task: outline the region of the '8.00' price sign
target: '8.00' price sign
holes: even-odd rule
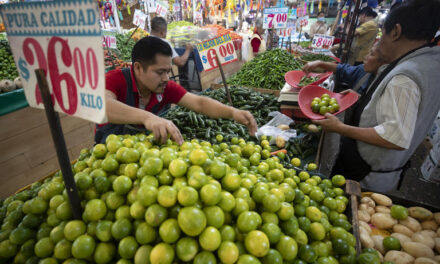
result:
[[[227,34],[216,38],[209,40],[203,42],[199,44],[197,44],[197,48],[205,71],[209,71],[214,69],[218,67],[216,56],[218,56],[221,65],[225,65],[237,61],[237,57],[231,36]]]
[[[35,73],[35,69],[41,69],[45,71],[55,110],[92,121],[96,123],[102,123],[106,121],[105,108],[105,87],[103,49],[99,21],[98,7],[95,0],[71,0],[65,1],[21,3],[6,4],[0,7],[0,12],[3,18],[14,59],[23,82],[26,99],[31,107],[44,108]]]
[[[265,8],[263,14],[263,27],[264,29],[268,29],[275,28],[275,29],[286,28],[287,24],[288,16],[288,8]]]
[[[315,34],[312,43],[312,48],[317,49],[329,49],[333,44],[334,40],[334,36],[328,36],[320,34]]]

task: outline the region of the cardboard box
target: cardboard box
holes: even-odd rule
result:
[[[420,169],[422,175],[424,179],[431,182],[440,183],[440,167],[439,160],[433,150],[431,150],[429,154],[425,159]]]

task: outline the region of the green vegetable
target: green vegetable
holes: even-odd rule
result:
[[[175,27],[188,26],[194,26],[194,24],[190,22],[186,21],[174,21],[170,23],[167,26],[167,30],[171,30],[175,28]]]
[[[333,58],[329,56],[323,54],[319,54],[309,53],[301,56],[301,59],[305,61],[314,61],[319,60],[327,62],[335,62],[337,61]]]
[[[303,65],[299,60],[295,59],[293,55],[284,50],[278,49],[274,49],[257,55],[254,59],[245,64],[240,71],[229,79],[227,80],[232,85],[236,85],[248,87],[261,88],[277,90],[281,90],[285,83],[284,76],[286,72],[294,70],[300,70]]]
[[[0,40],[0,80],[7,79],[12,81],[19,76],[9,44],[7,40]]]
[[[124,61],[131,61],[131,56],[132,50],[136,42],[132,39],[130,38],[130,34],[128,33],[126,34],[118,34],[116,35],[117,43],[117,49],[119,52],[118,57]]]
[[[316,76],[317,77],[307,76],[306,75],[302,77],[298,85],[299,86],[301,87],[306,86],[318,80],[320,78]]]
[[[251,138],[246,127],[229,119],[212,119],[184,108],[178,106],[170,110],[169,112],[163,117],[174,122],[185,138],[196,138],[209,141],[214,142],[216,134],[222,134],[227,141],[233,137],[242,137],[246,140],[252,140],[256,141],[256,138]],[[270,94],[264,94],[245,88],[231,87],[230,92],[234,107],[244,110],[250,111],[253,115],[258,125],[261,126],[267,123],[272,117],[267,116],[270,112],[279,110],[279,105],[276,97]],[[227,98],[224,89],[202,91],[201,95],[209,97],[228,105]]]

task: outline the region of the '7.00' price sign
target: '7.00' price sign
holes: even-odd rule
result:
[[[263,27],[264,29],[268,29],[275,28],[275,29],[286,28],[288,17],[288,8],[266,8],[265,10],[264,8],[263,19]]]
[[[106,122],[105,107],[105,88],[103,52],[97,3],[93,0],[71,0],[65,1],[23,3],[17,3],[2,5],[0,9],[16,64],[23,82],[26,99],[31,107],[44,108],[35,73],[35,69],[41,69],[45,71],[55,110],[60,112],[90,120],[96,123]]]
[[[203,42],[199,44],[197,44],[197,48],[205,71],[209,71],[214,69],[218,67],[215,55],[217,55],[222,66],[238,60],[235,50],[230,34],[226,34],[216,38],[209,40]]]

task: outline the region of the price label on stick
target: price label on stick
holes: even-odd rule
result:
[[[140,10],[138,9],[136,9],[133,16],[133,23],[134,25],[139,26],[139,28],[143,29],[145,28],[145,24],[147,17],[147,15]]]
[[[268,29],[275,28],[275,29],[286,28],[288,17],[288,8],[265,8],[263,14],[263,27],[264,29]]]
[[[209,40],[205,41],[199,44],[197,44],[197,48],[202,61],[203,66],[205,71],[209,71],[214,69],[218,67],[218,65],[215,56],[217,55],[222,66],[238,60],[231,36],[228,34]]]
[[[166,3],[162,1],[157,1],[156,4],[156,14],[159,16],[166,17],[168,11],[169,5]]]
[[[297,21],[297,25],[301,26],[299,27],[304,27],[308,25],[309,16],[302,16],[304,17],[300,17]]]
[[[7,30],[7,34],[13,55],[23,83],[26,99],[31,107],[44,108],[42,99],[35,72],[36,69],[41,69],[45,72],[55,111],[89,120],[98,123],[106,122],[105,99],[105,84],[103,51],[97,2],[89,0],[71,0],[66,2],[61,1],[22,3],[5,4],[0,7],[0,12]]]
[[[103,29],[102,34],[103,47],[106,48],[116,49],[117,47],[116,32],[106,31],[104,31]]]
[[[317,49],[326,49],[328,50],[333,44],[334,40],[334,36],[328,36],[319,34],[315,34],[312,43],[312,48]]]

